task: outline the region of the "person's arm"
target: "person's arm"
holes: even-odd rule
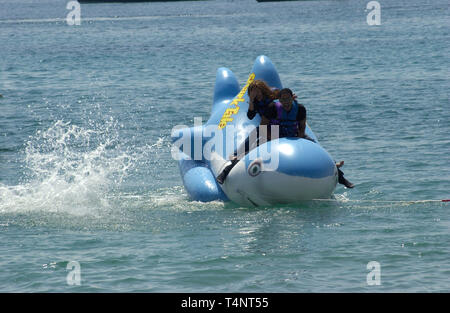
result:
[[[253,98],[249,98],[249,110],[254,111],[254,100]]]
[[[302,137],[301,138],[305,137],[306,121],[306,109],[303,105],[299,104],[298,105],[298,110],[296,118],[298,125],[298,137]]]
[[[247,113],[247,115],[248,119],[252,120],[256,115],[257,112],[255,110],[251,110],[249,109]]]
[[[248,119],[252,120],[256,115],[256,109],[255,111],[254,106],[253,99],[250,99],[249,102],[249,106],[247,114]]]
[[[296,120],[299,122],[303,120],[306,120],[306,109],[302,104],[298,104],[298,110]]]

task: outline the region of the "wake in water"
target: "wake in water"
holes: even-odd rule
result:
[[[139,154],[127,150],[120,146],[116,124],[115,120],[111,119],[100,127],[88,129],[59,120],[48,129],[44,131],[38,131],[26,144],[24,160],[24,178],[22,183],[15,186],[7,186],[0,183],[0,212],[6,213],[34,211],[61,212],[79,215],[93,213],[97,208],[109,208],[108,194],[111,190],[118,187],[139,158]]]

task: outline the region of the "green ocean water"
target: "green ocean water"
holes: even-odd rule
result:
[[[368,26],[366,1],[297,1],[258,3],[250,0],[149,3],[81,4],[81,26],[67,26],[67,0],[0,1],[0,125],[0,292],[450,292],[450,204],[433,200],[450,199],[449,7],[447,1],[381,1],[381,26]],[[332,202],[313,201],[293,206],[248,208],[221,202],[202,203],[190,201],[184,190],[176,161],[171,158],[170,132],[175,125],[192,125],[195,117],[209,118],[217,67],[229,67],[243,85],[257,55],[267,55],[277,68],[284,85],[294,90],[308,111],[308,122],[323,146],[337,160],[345,160],[344,173],[357,186],[350,190],[338,185]],[[68,285],[72,260],[79,263],[80,285]],[[380,285],[370,285],[372,260],[379,263]]]

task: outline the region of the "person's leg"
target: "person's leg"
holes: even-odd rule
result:
[[[231,163],[224,168],[221,173],[217,176],[216,180],[217,180],[219,184],[223,184],[225,180],[229,173],[236,164],[238,163],[239,159],[236,158],[236,159],[231,160]]]
[[[231,157],[231,163],[226,166],[222,171],[216,178],[219,184],[224,184],[223,183],[231,170],[238,162],[241,159],[251,150],[259,145],[259,125],[255,130],[251,132],[244,142],[236,149]]]
[[[344,185],[348,188],[353,188],[354,186],[354,184],[350,182],[346,179],[345,180],[344,173],[339,169],[341,168],[337,168],[338,170],[338,181],[339,183]]]
[[[238,160],[243,158],[250,151],[254,148],[258,146],[259,130],[259,126],[258,125],[249,135],[246,139],[234,152],[231,158],[230,157],[231,160],[238,159]]]

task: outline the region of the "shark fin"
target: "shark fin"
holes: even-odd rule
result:
[[[255,74],[255,80],[262,80],[266,82],[270,87],[274,87],[280,89],[282,89],[281,81],[277,71],[271,60],[267,57],[263,55],[257,57],[255,61],[251,72]]]
[[[240,91],[239,84],[235,76],[232,71],[226,68],[222,67],[217,70],[216,77],[214,92],[213,105],[213,113],[216,106],[220,103],[226,100],[229,100],[235,97]]]

